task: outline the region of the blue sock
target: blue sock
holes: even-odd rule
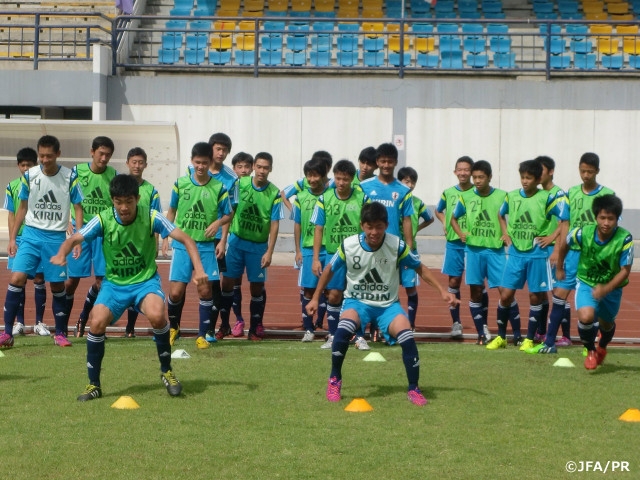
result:
[[[541,305],[542,307],[540,316],[538,319],[538,324],[537,333],[541,336],[546,335],[549,312],[549,302],[545,299]]]
[[[261,304],[260,317],[260,324],[261,324],[263,319],[266,306],[267,298],[267,293],[265,288],[263,287]]]
[[[486,289],[483,289],[482,296],[483,318],[483,325],[487,325],[488,314],[489,306],[489,298],[488,293]]]
[[[449,307],[450,312],[452,320],[453,323],[458,322],[460,322],[460,308],[459,304],[454,307]],[[460,300],[460,291],[461,290],[452,288],[448,287],[448,292],[454,294],[455,298],[459,300]]]
[[[16,321],[24,325],[25,324],[24,315],[24,308],[26,299],[25,294],[25,287],[24,289],[23,287],[20,301],[16,315]]]
[[[8,286],[4,307],[4,317],[5,333],[11,335],[12,333],[14,323],[24,291],[24,287],[21,287],[10,284]]]
[[[99,291],[92,285],[89,290],[85,299],[82,312],[80,314],[80,318],[85,324],[87,320],[89,315],[89,314],[93,307],[95,303]]]
[[[501,338],[506,339],[507,325],[509,317],[510,307],[503,307],[499,301],[497,309],[497,318],[498,334]]]
[[[169,297],[167,302],[168,308],[168,315],[170,326],[170,328],[179,329],[181,320],[182,311],[184,304],[184,298],[180,299],[175,302]]]
[[[46,291],[46,285],[43,281],[43,283],[37,284],[34,283],[34,289],[35,311],[35,317],[36,323],[40,323],[43,321],[46,303],[47,292]]]
[[[549,320],[549,324],[545,340],[545,345],[550,346],[554,346],[556,341],[556,337],[565,312],[565,300],[555,296],[552,297],[552,305]]]
[[[221,284],[220,280],[215,280],[210,282],[212,290],[212,300],[213,302],[212,309],[210,313],[210,331],[214,331],[215,329],[219,314],[219,310],[221,303]]]
[[[397,340],[402,349],[402,356],[408,381],[408,389],[411,390],[418,387],[419,377],[419,356],[412,330],[403,330],[398,333]]]
[[[153,329],[154,336],[159,360],[161,366],[161,370],[164,374],[171,369],[171,353],[170,338],[170,324],[167,322],[163,328],[159,329]]]
[[[336,331],[338,327],[339,317],[341,309],[341,304],[328,304],[327,311],[328,330],[330,335],[335,335]]]
[[[415,322],[419,301],[418,294],[416,293],[412,295],[408,295],[407,299],[408,303],[408,318],[412,329],[415,329]],[[459,312],[458,316],[459,317]]]
[[[221,300],[219,310],[219,314],[221,321],[220,328],[230,328],[230,313],[232,309],[233,303],[233,291],[222,291],[221,296]]]
[[[484,322],[483,307],[481,303],[475,303],[470,301],[469,303],[470,313],[476,329],[479,337],[480,336],[484,335],[484,329],[483,331]]]
[[[511,323],[514,338],[521,338],[521,322],[518,303],[514,300],[509,309],[509,319]]]
[[[599,342],[599,346],[602,348],[606,348],[607,346],[611,341],[614,335],[616,328],[616,324],[614,323],[612,327],[609,331],[605,331],[604,329],[600,328],[601,336]]]
[[[565,308],[564,315],[561,325],[562,331],[562,336],[570,339],[571,337],[570,324],[571,326],[571,306],[568,300],[565,304]]]
[[[232,309],[238,321],[243,321],[242,312],[242,290],[240,285],[234,285],[233,290],[233,300]]]
[[[540,322],[540,318],[542,311],[542,305],[530,305],[530,307],[526,338],[532,340],[533,340],[538,330],[538,325]]]
[[[52,309],[54,318],[56,335],[62,334],[67,335],[68,331],[68,320],[69,316],[66,312],[66,308],[67,304],[66,299],[66,294],[64,290],[57,292],[52,292]]]
[[[314,331],[313,318],[307,314],[306,307],[311,300],[303,296],[302,299],[301,307],[303,327],[304,331]]]
[[[595,327],[599,324],[596,322],[589,324],[585,324],[579,321],[578,322],[578,332],[581,340],[585,347],[590,351],[595,350],[595,341],[598,327]]]
[[[199,321],[198,336],[204,337],[209,329],[211,324],[210,319],[213,303],[212,299],[207,299],[199,298]]]
[[[250,326],[249,331],[255,333],[258,325],[262,324],[262,315],[264,311],[264,296],[254,297],[252,295],[250,303],[250,316],[251,314],[250,322]]]
[[[324,291],[320,296],[317,313],[317,319],[315,323],[315,328],[322,329],[325,316],[327,312],[328,304],[327,298]]]
[[[74,294],[67,294],[65,298],[65,312],[68,318],[69,317],[70,317],[74,304]],[[67,321],[68,323],[68,319],[67,317]]]
[[[90,385],[100,386],[100,382],[101,366],[105,351],[105,335],[93,335],[90,333],[87,334],[87,365],[89,381]]]
[[[334,336],[332,347],[332,365],[330,377],[336,377],[339,381],[341,378],[341,370],[349,345],[350,340],[356,332],[356,324],[354,321],[347,319],[341,319],[338,324],[338,327]]]

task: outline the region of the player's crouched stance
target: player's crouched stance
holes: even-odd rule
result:
[[[170,396],[178,396],[183,388],[171,370],[171,349],[169,339],[169,326],[165,313],[164,296],[157,271],[155,233],[159,233],[163,239],[168,236],[184,244],[194,266],[194,283],[200,284],[208,281],[199,258],[197,248],[193,240],[181,230],[176,227],[157,211],[139,204],[138,181],[131,175],[118,175],[110,182],[110,193],[114,207],[101,212],[80,230],[65,241],[56,255],[50,259],[53,264],[64,265],[68,254],[76,244],[102,237],[106,267],[105,279],[89,318],[90,332],[87,337],[87,363],[89,384],[77,400],[84,401],[102,397],[100,378],[101,366],[105,350],[105,333],[107,326],[116,321],[129,306],[133,306],[147,317],[153,328],[161,370],[161,378]]]
[[[567,244],[562,246],[556,269],[557,280],[563,280],[565,275],[563,263],[568,247],[577,246],[580,251],[577,274],[577,283],[575,299],[578,317],[578,329],[581,340],[588,352],[584,364],[586,369],[593,370],[602,364],[607,354],[606,348],[615,333],[615,319],[620,307],[623,287],[629,283],[628,279],[633,261],[633,239],[629,232],[618,225],[618,219],[622,213],[622,201],[614,195],[608,194],[593,199],[592,210],[597,222],[572,230],[567,237]],[[594,342],[599,329],[601,336],[597,347]]]
[[[390,344],[397,341],[400,345],[408,380],[408,398],[413,404],[421,406],[428,402],[418,387],[419,375],[419,355],[409,321],[398,300],[399,278],[399,267],[413,268],[424,281],[438,290],[450,307],[460,302],[451,294],[446,292],[432,274],[397,236],[385,232],[389,223],[386,208],[379,201],[362,206],[360,219],[363,233],[346,238],[323,272],[313,297],[307,306],[307,311],[311,316],[317,311],[319,297],[334,274],[346,276],[345,298],[339,323],[332,343],[332,367],[326,393],[327,401],[338,402],[341,398],[342,375],[341,370],[351,337],[375,319],[380,331]]]

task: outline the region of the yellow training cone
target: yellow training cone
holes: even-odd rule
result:
[[[0,353],[0,358],[5,356],[3,352],[1,350]]]
[[[364,412],[373,411],[373,407],[363,398],[357,398],[352,400],[349,404],[345,409],[345,411],[352,412]]]
[[[575,366],[571,360],[567,358],[560,358],[552,365],[555,367],[570,367],[568,368],[575,367]]]
[[[122,409],[136,409],[140,408],[139,404],[130,396],[121,396],[116,402],[111,405],[111,408]]]
[[[387,360],[378,352],[372,352],[363,358],[363,361],[372,362],[384,362]]]
[[[618,419],[624,421],[629,422],[640,422],[640,410],[635,408],[631,408],[633,409],[629,409],[622,414]]]

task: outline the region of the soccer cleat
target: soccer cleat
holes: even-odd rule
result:
[[[557,350],[555,346],[547,346],[546,344],[542,343],[541,343],[525,350],[526,353],[531,354],[553,354],[557,353]]]
[[[602,365],[604,361],[607,354],[607,349],[599,346],[596,346],[596,351],[597,365]]]
[[[522,336],[517,336],[519,337],[513,337],[512,342],[513,340],[513,345],[518,347],[521,346],[524,340]]]
[[[66,335],[62,334],[58,334],[54,336],[54,343],[59,346],[62,347],[71,347],[72,345],[70,341],[68,340]]]
[[[86,386],[85,390],[82,394],[77,397],[77,400],[83,402],[95,399],[102,397],[101,387],[90,384]]]
[[[40,336],[50,336],[51,334],[48,327],[47,326],[44,322],[39,322],[41,323],[37,323],[34,327],[34,333]]]
[[[262,323],[261,323],[256,326],[256,330],[255,333],[258,337],[263,338],[265,337],[265,331],[264,327]]]
[[[161,378],[170,396],[179,396],[182,390],[182,386],[171,370],[161,374]]]
[[[476,345],[487,345],[488,342],[486,337],[485,335],[481,335],[477,337]]]
[[[217,332],[216,331],[215,338],[218,340],[222,340],[224,337],[229,336],[232,334],[231,328],[228,326],[221,326]]]
[[[427,400],[421,392],[419,388],[415,388],[415,389],[408,390],[407,396],[409,401],[415,405],[419,406],[423,406],[427,404]]]
[[[589,350],[588,353],[584,363],[585,368],[588,370],[594,370],[597,368],[598,364],[598,358],[595,350]]]
[[[525,351],[531,348],[535,345],[533,340],[526,338],[522,341],[522,342],[519,348],[520,351]]]
[[[492,350],[496,350],[500,348],[506,348],[507,344],[507,340],[499,336],[496,336],[486,347],[487,349]]]
[[[124,338],[135,338],[135,333],[132,331],[126,331],[125,334]]]
[[[211,343],[217,341],[216,337],[215,336],[215,332],[212,330],[210,330],[206,332],[205,337],[204,337],[207,342]]]
[[[83,321],[80,317],[76,323],[74,330],[74,336],[80,338],[78,337],[83,337],[85,330],[86,325],[86,321]]]
[[[248,334],[247,339],[250,341],[262,341],[262,338],[260,337],[255,333],[250,331]]]
[[[180,338],[180,329],[179,327],[175,329],[174,328],[170,328],[170,335],[169,339],[170,341],[170,345],[173,346],[176,341]]]
[[[559,340],[556,341],[556,346],[560,347],[571,346],[572,344],[572,342],[570,338],[562,336]]]
[[[459,322],[454,322],[452,325],[451,333],[451,337],[454,338],[458,338],[462,337],[463,333],[463,328],[461,323]]]
[[[327,386],[326,395],[327,400],[331,402],[339,402],[341,399],[341,392],[342,380],[337,380],[336,376],[329,378]]]
[[[12,348],[14,344],[14,337],[8,334],[4,333],[0,335],[0,349],[7,349]]]
[[[484,324],[483,327],[483,333],[488,343],[492,338],[492,334],[490,333],[488,325]]]
[[[12,334],[15,338],[15,336],[24,335],[24,326],[22,323],[18,322],[16,322],[13,327],[12,332]]]
[[[304,342],[311,342],[314,340],[315,336],[314,332],[309,330],[307,330],[304,335],[301,341]]]
[[[232,336],[237,338],[245,336],[244,335],[245,322],[242,320],[238,320],[235,324],[232,329]]]
[[[202,336],[198,336],[196,340],[196,347],[199,349],[206,349],[210,347],[210,343]]]
[[[371,349],[364,337],[360,336],[358,336],[355,341],[355,347],[360,350],[367,351]]]
[[[326,342],[319,348],[324,349],[331,349],[332,347],[333,339],[333,335],[329,334],[327,337]]]
[[[544,342],[546,335],[547,334],[540,334],[536,332],[534,336],[534,340],[536,343],[540,343]]]
[[[588,351],[586,347],[583,347],[582,351],[582,355],[583,357],[587,357],[588,353]]]

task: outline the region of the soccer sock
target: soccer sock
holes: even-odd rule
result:
[[[476,303],[470,301],[469,304],[470,313],[476,329],[479,337],[485,334],[483,328],[484,324],[483,307],[481,303]]]
[[[262,313],[264,310],[264,296],[254,297],[252,295],[250,303],[250,316],[251,314],[250,323],[250,332],[256,333],[256,327],[262,323]]]
[[[412,329],[415,329],[415,322],[419,301],[418,295],[416,291],[416,293],[412,295],[408,295],[407,299],[408,303],[408,318]]]
[[[454,307],[449,307],[450,312],[452,320],[453,323],[458,322],[460,322],[460,308],[459,304]],[[449,287],[447,292],[454,294],[455,298],[459,300],[460,300],[460,290]]]
[[[267,298],[267,293],[265,288],[263,286],[262,297],[262,301],[260,315],[260,323],[262,323],[266,306]]]
[[[167,304],[168,304],[168,315],[170,326],[170,328],[176,329],[180,329],[181,317],[184,304],[184,297],[174,302],[169,296]]]
[[[67,323],[73,309],[74,301],[74,294],[67,294],[65,298],[65,313],[67,317]]]
[[[509,309],[509,317],[511,324],[514,338],[518,338],[521,337],[521,322],[518,303],[514,300]]]
[[[565,304],[564,319],[563,317],[561,325],[562,331],[562,336],[570,339],[571,337],[570,327],[571,321],[571,306],[568,300]]]
[[[127,321],[126,330],[124,330],[128,333],[133,333],[134,331],[138,316],[138,312],[132,307],[129,307],[127,311]]]
[[[17,312],[16,313],[16,321],[24,325],[25,324],[24,315],[24,308],[26,299],[25,292],[25,288],[22,289],[21,297]]]
[[[199,323],[198,336],[204,337],[210,327],[210,317],[212,309],[213,303],[212,299],[207,299],[199,298]]]
[[[223,291],[221,294],[221,299],[219,311],[219,315],[221,320],[221,324],[220,328],[230,328],[230,324],[229,321],[233,303],[233,291]]]
[[[87,334],[87,366],[89,381],[90,385],[100,386],[100,380],[101,366],[105,351],[105,335],[93,335],[90,333]]]
[[[328,301],[326,295],[322,292],[319,299],[317,314],[317,319],[315,324],[315,328],[322,329],[325,316],[327,312]]]
[[[34,284],[34,289],[35,311],[35,316],[36,324],[43,321],[47,295],[46,290],[46,284],[44,283]]]
[[[234,285],[233,290],[233,301],[232,308],[235,315],[238,321],[243,321],[242,312],[241,313],[242,307],[242,292],[241,285]]]
[[[509,317],[510,307],[503,307],[499,301],[497,309],[497,318],[498,334],[501,338],[506,339],[507,324]]]
[[[303,329],[306,331],[314,331],[313,318],[306,312],[306,307],[311,300],[303,296],[301,305],[302,315]]]
[[[66,294],[64,290],[57,292],[53,292],[52,307],[55,325],[56,335],[62,334],[67,335],[68,329],[68,321],[69,317],[66,312]]]
[[[537,332],[540,336],[546,336],[549,311],[549,302],[545,299],[540,306],[542,306],[541,313],[538,319]]]
[[[165,373],[171,369],[171,357],[170,334],[169,332],[170,328],[168,321],[162,329],[153,329],[158,356],[160,363],[162,372]]]
[[[533,340],[538,329],[538,325],[540,322],[540,318],[542,311],[542,305],[530,305],[529,316],[527,330],[527,334],[526,339]]]
[[[341,319],[338,324],[334,337],[332,347],[332,364],[330,377],[336,377],[339,381],[341,378],[341,370],[349,345],[350,340],[356,332],[356,324],[353,320],[347,319]]]
[[[488,293],[486,289],[483,289],[482,293],[482,297],[483,319],[483,325],[487,325],[488,314],[489,306],[489,298]]]
[[[4,317],[5,333],[11,335],[12,335],[12,331],[14,322],[24,290],[24,288],[15,285],[9,284],[7,290],[4,307]]]
[[[578,322],[578,332],[581,340],[585,347],[589,350],[595,350],[595,341],[597,330],[597,322],[590,324],[585,324],[579,321]]]
[[[607,331],[606,331],[602,328],[600,328],[601,336],[599,342],[599,346],[602,348],[606,348],[607,346],[611,341],[614,335],[616,328],[616,324],[614,323],[611,329]]]
[[[89,315],[89,314],[93,307],[95,303],[99,290],[96,290],[94,286],[92,285],[89,290],[85,299],[82,312],[80,314],[80,318],[85,325]]]
[[[215,280],[211,282],[210,281],[212,289],[212,302],[213,300],[212,309],[210,315],[210,330],[215,330],[219,314],[219,310],[221,303],[221,294],[222,296],[221,288],[221,284],[220,280]]]
[[[328,304],[327,311],[327,318],[329,334],[334,336],[338,327],[339,317],[341,309],[341,304]]]
[[[545,345],[550,346],[554,346],[556,341],[556,337],[565,312],[565,300],[554,295],[553,294],[551,311],[549,319],[549,324],[546,335],[545,341]]]
[[[411,390],[418,387],[419,375],[419,356],[412,330],[403,330],[398,333],[397,340],[402,349],[402,356],[408,380],[408,389]]]

